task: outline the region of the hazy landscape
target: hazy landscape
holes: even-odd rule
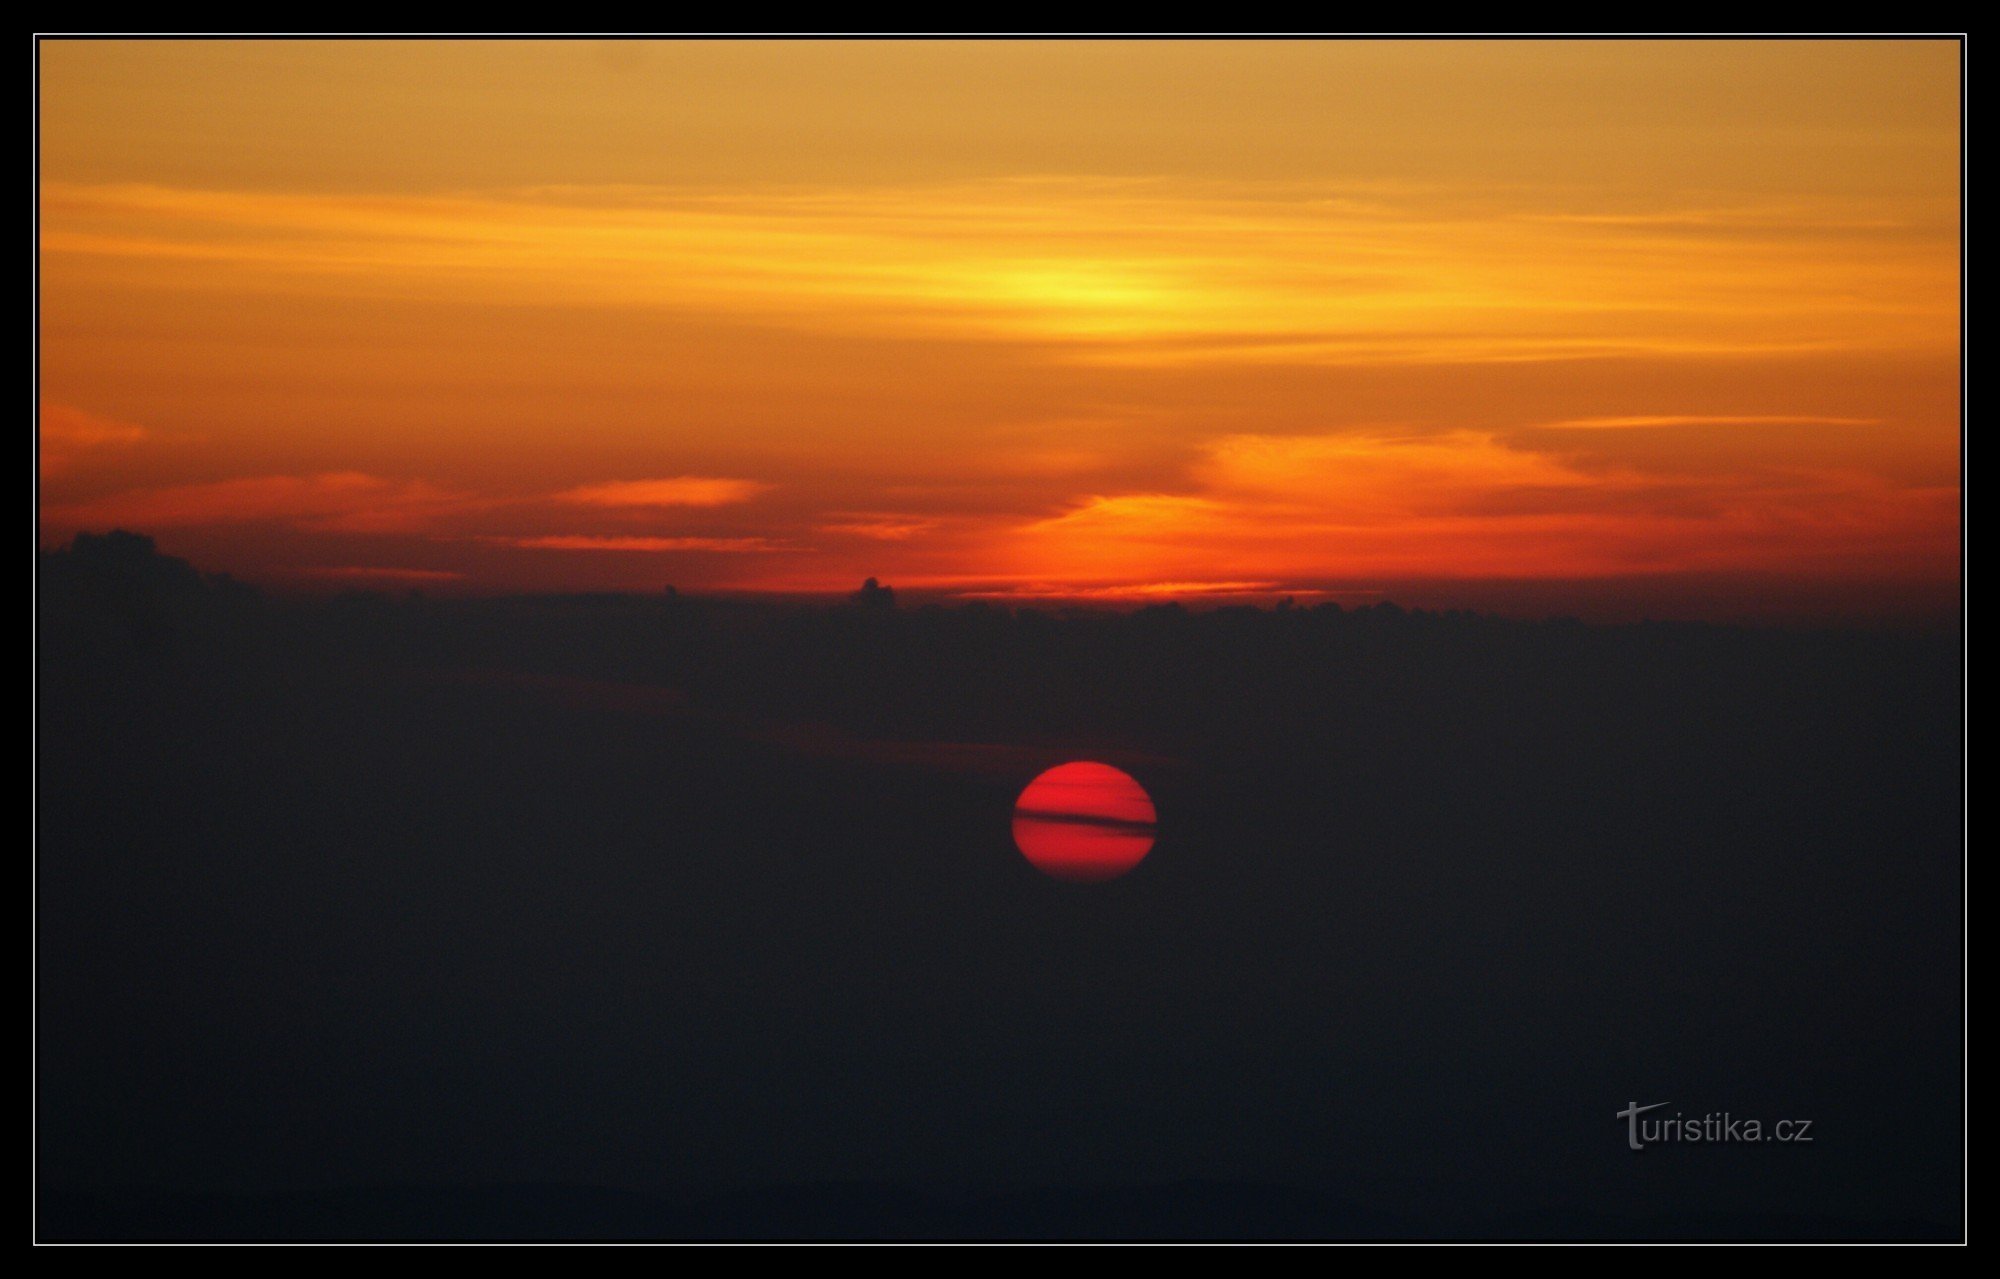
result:
[[[1951,1237],[1959,1188],[1959,643],[1951,632],[1753,630],[1697,625],[1586,626],[1368,608],[1087,610],[747,604],[656,594],[440,600],[399,593],[280,600],[213,578],[117,533],[42,557],[39,696],[40,1148],[47,1233],[59,1236],[656,1236]],[[1012,798],[1041,767],[1075,757],[1113,761],[1143,781],[1160,807],[1158,847],[1129,877],[1081,886],[1039,876],[1009,842]],[[1811,1146],[1628,1148],[1618,1111],[1634,1101],[1817,1123]]]

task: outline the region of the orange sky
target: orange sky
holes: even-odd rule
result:
[[[1959,46],[1949,42],[922,43],[56,42],[41,45],[41,541],[119,525],[155,534],[165,550],[281,588],[845,590],[870,574],[903,588],[1003,598],[1328,597],[1642,615],[1806,614],[1952,605],[1959,533]]]

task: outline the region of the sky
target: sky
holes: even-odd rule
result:
[[[40,44],[40,541],[120,526],[154,535],[164,550],[277,590],[846,592],[871,575],[919,597],[1078,601],[1332,599],[1595,616],[1830,617],[1948,612],[1958,601],[1960,516],[1960,67],[1956,42],[54,42]]]

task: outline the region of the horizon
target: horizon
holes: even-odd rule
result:
[[[719,588],[686,590],[669,581],[649,586],[511,588],[427,575],[253,579],[169,555],[152,535],[125,528],[101,531],[79,530],[68,543],[38,549],[39,557],[71,554],[76,540],[140,538],[152,552],[183,563],[206,579],[226,580],[278,601],[335,600],[349,596],[472,602],[535,599],[656,599],[793,608],[839,608],[855,603],[857,594],[878,585],[888,590],[889,607],[988,607],[1002,610],[1119,615],[1170,607],[1192,613],[1245,608],[1266,612],[1330,607],[1351,613],[1383,606],[1417,615],[1462,616],[1524,624],[1575,622],[1600,626],[1667,624],[1763,629],[1944,631],[1959,629],[1964,618],[1960,600],[1954,598],[1947,608],[1929,600],[1858,600],[1841,607],[1773,609],[1767,600],[1749,599],[1718,608],[1710,582],[1684,583],[1684,591],[1703,594],[1700,615],[1681,613],[1652,596],[1645,600],[1579,593],[1575,583],[1489,582],[1484,593],[1468,593],[1460,583],[1418,583],[1401,592],[1393,588],[1356,589],[1212,590],[1189,594],[1105,591],[1031,593],[914,587],[870,577],[846,587],[803,592]]]

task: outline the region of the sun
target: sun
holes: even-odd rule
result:
[[[1136,867],[1155,843],[1157,816],[1151,797],[1135,779],[1115,767],[1092,761],[1075,761],[1049,769],[1032,780],[1017,799],[1013,821],[1013,838],[1024,857],[1038,870],[1054,878],[1074,882],[1098,882],[1122,876]]]

